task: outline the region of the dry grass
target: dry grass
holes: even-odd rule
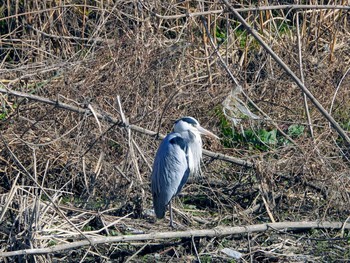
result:
[[[281,68],[228,13],[205,14],[204,18],[228,67],[243,87],[245,94],[269,117],[258,120],[243,119],[235,132],[251,130],[257,134],[263,130],[270,131],[278,128],[287,133],[292,124],[304,126],[304,132],[292,137],[295,143],[262,144],[256,140],[229,138],[222,109],[222,103],[234,87],[210,44],[199,16],[174,18],[154,15],[174,16],[194,12],[218,10],[224,7],[214,1],[170,3],[155,1],[144,3],[133,1],[10,1],[1,7],[0,18],[0,87],[37,95],[122,119],[116,96],[121,98],[122,110],[130,123],[164,134],[170,131],[174,120],[185,115],[194,116],[204,126],[223,138],[221,142],[204,138],[204,148],[254,162],[255,168],[251,169],[204,157],[203,177],[189,182],[175,201],[175,219],[186,229],[245,225],[276,221],[344,221],[349,217],[350,186],[348,145],[329,126],[325,118],[309,101],[308,108],[314,131],[313,139],[309,134],[302,93]],[[159,142],[154,137],[111,124],[108,120],[96,120],[92,114],[79,114],[32,100],[1,94],[0,215],[0,252],[52,246],[95,236],[146,233],[168,231],[168,220],[155,221],[152,213],[149,180],[153,158]],[[347,260],[350,254],[349,232],[311,230],[301,233],[272,231],[264,233],[223,237],[110,244],[48,254],[7,258],[8,262],[26,260],[31,262],[82,261],[175,261],[230,262],[230,258],[220,252],[222,248],[230,247],[244,254],[241,261],[270,262],[323,262]],[[350,28],[348,11],[336,9],[321,10],[299,9],[300,42],[297,38],[296,11],[287,9],[242,12],[247,21],[258,30],[263,38],[296,74],[300,75],[298,49],[302,55],[302,70],[306,86],[332,115],[345,130],[349,129],[349,96]],[[241,98],[256,115],[263,116],[246,98]],[[236,7],[255,7],[252,3],[244,1]],[[329,4],[341,4],[330,0]],[[227,23],[231,28],[225,32]]]

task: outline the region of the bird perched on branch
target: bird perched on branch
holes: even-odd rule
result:
[[[164,218],[167,207],[169,205],[170,219],[170,226],[174,227],[171,203],[172,198],[178,194],[186,182],[189,176],[194,176],[198,174],[200,169],[200,164],[202,156],[202,145],[201,134],[210,136],[215,138],[219,138],[209,131],[200,126],[197,120],[192,117],[183,117],[175,122],[174,131],[166,136],[161,143],[156,154],[153,166],[151,181],[151,185],[154,210],[157,218]]]

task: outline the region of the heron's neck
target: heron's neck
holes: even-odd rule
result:
[[[200,135],[187,130],[188,134],[187,138],[188,148],[188,153],[187,151],[189,165],[190,173],[190,174],[195,176],[199,175],[200,169],[200,164],[202,156],[202,141]]]

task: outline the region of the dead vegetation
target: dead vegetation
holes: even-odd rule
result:
[[[316,262],[347,261],[350,255],[349,238],[350,185],[348,145],[309,99],[305,101],[302,92],[287,74],[222,4],[215,1],[187,1],[176,3],[157,1],[40,1],[26,0],[3,2],[0,14],[0,83],[1,119],[0,192],[0,256],[15,253],[4,261],[53,262],[57,260],[75,262],[115,261],[158,262],[172,261],[185,262]],[[256,2],[242,1],[231,3],[262,38],[305,84],[308,89],[333,117],[345,132],[349,132],[350,38],[349,10],[330,6],[350,4],[346,1],[329,1],[326,8],[312,6],[271,6],[265,1]],[[203,125],[221,137],[221,142],[205,138],[203,148],[253,163],[251,168],[207,156],[203,160],[203,177],[188,182],[175,204],[175,220],[183,226],[181,230],[194,230],[188,237],[108,242],[68,249],[71,243],[97,238],[169,232],[168,220],[155,221],[152,211],[149,178],[154,155],[158,145],[157,133],[165,134],[170,131],[174,120],[185,115],[194,116]],[[342,227],[284,231],[272,228],[266,232],[196,237],[195,231],[222,227],[298,221],[335,222],[345,223]],[[240,115],[241,121],[234,127],[229,117],[224,115],[223,102],[228,97],[234,105],[238,97],[229,97],[235,87],[227,72],[231,72],[245,92],[239,98],[259,120]],[[240,259],[234,259],[223,248],[241,252]],[[39,249],[54,249],[61,245],[67,248],[50,252]],[[11,95],[11,90],[20,92],[26,96]],[[75,107],[75,111],[65,108],[63,104]],[[29,99],[33,95],[44,100]],[[222,56],[224,65],[220,61],[217,52]]]

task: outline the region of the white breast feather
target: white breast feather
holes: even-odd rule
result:
[[[188,157],[189,162],[189,166],[191,175],[196,176],[200,175],[200,166],[202,154],[202,142],[200,136],[201,135],[197,136],[194,136],[197,138],[194,138],[194,142],[190,143],[189,144],[188,151],[189,159]],[[197,144],[197,148],[196,146]]]
[[[189,146],[187,152],[188,164],[191,176],[192,175],[195,173],[195,165],[193,155],[191,150],[191,146],[190,148]]]

